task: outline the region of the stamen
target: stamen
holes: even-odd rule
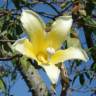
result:
[[[55,54],[55,49],[51,47],[49,47],[48,49],[47,47],[47,52],[51,55]]]
[[[47,64],[48,63],[46,55],[42,53],[39,53],[37,56],[38,60],[44,64]]]

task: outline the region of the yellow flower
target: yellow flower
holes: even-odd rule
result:
[[[88,58],[86,54],[82,48],[82,50],[78,48],[73,47],[67,48],[69,49],[62,50],[60,49],[62,44],[67,38],[68,33],[70,30],[72,23],[72,17],[70,16],[61,16],[57,18],[54,22],[51,27],[51,31],[50,32],[46,32],[45,30],[46,26],[45,24],[39,16],[34,12],[30,10],[24,10],[22,13],[21,17],[21,21],[23,26],[26,31],[27,35],[28,35],[29,39],[25,38],[18,40],[14,43],[12,47],[17,51],[30,58],[36,60],[41,67],[43,67],[52,83],[54,84],[57,83],[59,77],[60,71],[58,67],[55,65],[66,60],[73,59],[79,59],[85,61],[87,61]]]

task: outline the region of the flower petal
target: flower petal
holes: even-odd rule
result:
[[[85,61],[89,60],[88,59],[88,57],[86,53],[83,49],[75,48],[76,47],[71,47],[69,48],[64,50],[60,50],[55,53],[51,58],[49,64],[55,64],[66,61],[66,60],[77,59]]]
[[[40,15],[38,15],[34,12],[31,10],[23,10],[22,14],[21,15],[21,21],[23,25],[24,29],[25,28],[27,35],[28,33],[29,38],[32,42],[33,47],[34,45],[34,50],[35,48],[37,52],[37,49],[41,49],[37,47],[41,47],[39,46],[43,45],[46,33],[45,34],[44,28],[45,30],[45,25],[41,18],[38,16]]]
[[[33,48],[32,44],[30,43],[28,39],[24,38],[22,39],[20,39],[15,42],[12,46],[13,49],[17,51],[30,58],[35,59],[36,59],[35,55],[32,48]]]
[[[68,37],[67,42],[67,46],[70,47],[75,47],[82,48],[81,45],[81,44],[79,39],[74,37],[75,38],[71,37]]]
[[[59,68],[54,65],[42,65],[42,66],[47,74],[52,83],[52,84],[56,84],[58,80],[60,73],[60,69],[57,69]]]
[[[56,49],[60,48],[62,43],[63,43],[67,36],[69,31],[70,31],[70,29],[72,25],[72,17],[70,16],[62,16],[60,17],[53,23],[51,31],[48,33],[48,40],[49,46],[55,48]]]

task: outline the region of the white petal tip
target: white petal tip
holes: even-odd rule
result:
[[[54,65],[47,65],[49,66],[45,65],[42,65],[42,66],[45,70],[52,84],[56,84],[58,81],[60,73],[60,70],[58,69],[59,68]]]
[[[86,63],[89,59],[89,58],[85,51],[83,49],[82,52],[84,56],[84,60]]]

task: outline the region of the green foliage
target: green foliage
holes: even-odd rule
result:
[[[2,80],[4,79],[0,79],[0,90],[3,92],[5,92],[6,86],[4,81]]]
[[[87,0],[86,6],[85,9],[87,13],[87,15],[91,15],[92,13],[92,11],[95,7],[95,1],[93,0]]]
[[[91,67],[91,71],[92,69],[95,73],[96,71],[96,63],[93,63]]]
[[[35,10],[34,7],[40,4],[44,4],[47,5],[51,8],[56,12],[56,14],[52,13],[53,14],[49,14],[46,10],[46,12],[42,12],[42,10],[40,10],[36,13],[38,13],[44,17],[44,19],[48,20],[49,23],[47,24],[49,29],[51,28],[49,28],[52,23],[56,18],[57,17],[65,14],[69,14],[74,13],[73,11],[74,7],[77,7],[77,9],[75,9],[75,15],[73,15],[74,22],[73,25],[73,29],[79,28],[78,27],[78,26],[83,28],[87,42],[88,47],[88,51],[89,57],[93,59],[93,63],[90,65],[88,69],[87,70],[86,64],[84,70],[82,67],[81,69],[78,67],[83,66],[83,65],[81,61],[77,61],[71,62],[70,67],[68,71],[70,71],[70,75],[74,75],[74,78],[72,78],[72,82],[69,83],[73,85],[74,85],[77,79],[79,79],[79,81],[82,86],[82,87],[86,85],[86,79],[87,79],[92,82],[94,75],[95,73],[96,75],[96,42],[95,43],[94,45],[92,35],[93,32],[96,37],[96,13],[94,17],[93,15],[93,11],[96,6],[96,0],[60,0],[64,2],[60,2],[59,0],[50,0],[50,2],[47,1],[49,0],[31,0],[33,1],[27,0],[12,0],[11,4],[12,3],[14,4],[14,8],[9,8],[8,5],[10,2],[7,4],[7,0],[3,0],[5,1],[3,6],[1,7],[0,8],[0,58],[4,60],[8,57],[7,59],[13,56],[14,54],[11,48],[11,46],[15,40],[19,39],[22,33],[23,33],[23,29],[20,20],[21,11],[22,9],[26,9]],[[20,57],[16,57],[14,61],[11,59],[9,60],[12,60],[14,70],[9,71],[8,66],[7,67],[8,70],[1,74],[0,72],[0,89],[4,91],[7,87],[6,83],[3,79],[5,76],[6,78],[10,76],[11,78],[11,82],[15,82],[17,78],[17,75],[16,70],[19,68],[16,68],[17,64],[18,63],[22,63],[25,69],[27,70],[29,68],[28,61],[27,63],[28,59],[24,56]],[[86,16],[80,13],[80,9],[81,10],[85,11],[86,15]],[[78,37],[73,35],[73,37],[79,38]],[[66,46],[68,44],[65,44],[65,48]],[[58,5],[59,9],[57,7]],[[78,5],[81,4],[80,6]],[[78,71],[79,68],[79,73]],[[92,73],[93,75],[90,74]],[[83,5],[83,9],[82,7]],[[95,38],[95,42],[96,40]],[[74,71],[75,69],[75,73]],[[59,10],[60,9],[62,10]]]
[[[84,20],[84,21],[86,25],[87,25],[93,29],[93,30],[96,29],[96,20],[89,16],[86,17],[82,19]]]

